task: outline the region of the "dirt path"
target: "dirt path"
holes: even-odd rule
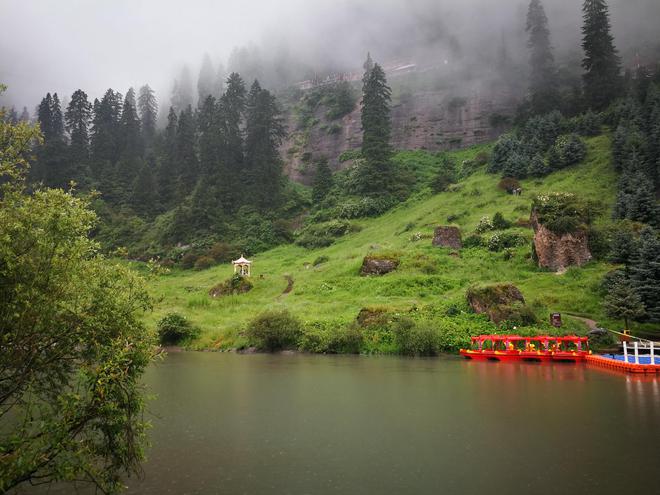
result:
[[[289,275],[285,275],[284,277],[287,281],[287,286],[279,297],[280,298],[285,296],[292,292],[294,284],[294,279]]]
[[[566,315],[582,322],[588,327],[589,331],[592,331],[598,329],[597,322],[591,319],[581,317],[569,314]]]

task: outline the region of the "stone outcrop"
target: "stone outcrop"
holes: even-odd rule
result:
[[[478,286],[469,288],[466,295],[470,307],[478,314],[487,314],[490,320],[497,324],[503,321],[509,321],[517,323],[521,325],[530,325],[535,323],[536,319],[532,312],[525,305],[525,300],[520,290],[515,286],[511,284],[491,284],[493,285]]]
[[[462,249],[462,243],[461,232],[459,228],[454,226],[440,226],[435,229],[433,241],[433,245],[439,247],[443,247],[455,249]]]
[[[376,275],[384,275],[397,269],[400,263],[399,259],[392,258],[368,256],[364,258],[360,273],[361,276]]]
[[[588,244],[588,236],[585,230],[579,230],[569,233],[558,234],[551,231],[546,227],[538,222],[537,214],[533,213],[531,218],[531,222],[535,233],[533,242],[536,258],[540,267],[547,268],[554,271],[561,271],[572,266],[579,266],[583,265],[592,259]]]

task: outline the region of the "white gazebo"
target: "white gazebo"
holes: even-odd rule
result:
[[[252,262],[248,260],[241,256],[238,260],[232,261],[234,268],[234,273],[242,276],[251,277],[251,268]]]

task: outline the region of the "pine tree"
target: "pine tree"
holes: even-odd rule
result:
[[[54,93],[52,98],[51,115],[51,122],[52,135],[50,139],[53,140],[64,141],[64,123],[62,111],[60,101],[57,94],[58,93]]]
[[[365,194],[386,194],[392,191],[394,179],[394,169],[391,161],[392,151],[390,143],[391,129],[391,118],[390,113],[391,91],[387,84],[385,74],[380,65],[375,64],[372,70],[365,72],[362,105],[362,126],[363,134],[362,153],[363,161],[359,166],[357,174],[357,182],[358,192]]]
[[[649,321],[657,323],[660,322],[660,243],[657,232],[650,227],[646,227],[641,231],[637,252],[632,261],[630,269],[630,276],[634,288],[644,304]]]
[[[29,123],[30,121],[30,114],[27,108],[27,107],[24,106],[21,114],[19,120],[22,122]]]
[[[89,165],[89,127],[92,115],[92,107],[85,92],[79,89],[73,93],[65,114],[65,119],[66,129],[70,137],[69,155],[73,172],[72,177],[80,186],[84,188],[88,187],[91,181]]]
[[[49,92],[41,101],[37,110],[37,118],[44,141],[48,141],[52,139],[54,134],[52,123],[52,109],[53,103],[51,94]]]
[[[363,65],[364,73],[363,80],[363,84],[366,84],[370,74],[374,67],[374,63],[371,56],[370,52],[368,52],[367,57]]]
[[[178,117],[173,107],[169,107],[168,120],[164,135],[164,143],[160,166],[158,170],[158,188],[162,206],[167,209],[174,205],[176,194],[176,186],[178,174],[176,158],[176,138],[178,123]]]
[[[154,165],[152,159],[148,159],[143,164],[133,182],[130,203],[132,207],[139,215],[150,219],[159,209],[157,186],[154,171]]]
[[[189,68],[185,65],[181,71],[179,78],[175,81],[171,99],[171,105],[178,114],[186,110],[188,106],[192,106],[194,104],[193,97],[193,90],[192,81]]]
[[[315,174],[312,186],[312,200],[315,205],[319,205],[326,197],[333,185],[333,179],[332,172],[328,164],[327,158],[323,158],[317,162],[316,167],[316,174]]]
[[[213,96],[218,100],[223,96],[224,90],[226,75],[224,66],[219,62],[215,77],[213,89]]]
[[[154,91],[147,85],[140,87],[137,103],[137,108],[140,119],[140,124],[142,132],[142,136],[144,144],[147,149],[152,148],[156,133],[156,126],[158,115],[158,106]]]
[[[179,114],[176,138],[176,146],[174,155],[178,173],[177,176],[177,200],[182,202],[185,197],[191,193],[196,184],[198,177],[198,169],[197,156],[195,150],[195,135],[196,129],[192,107],[189,106]]]
[[[246,105],[246,90],[244,82],[238,73],[232,73],[227,80],[225,93],[222,97],[218,106],[218,121],[222,136],[222,142],[220,151],[222,180],[218,185],[225,209],[228,213],[237,210],[239,206],[245,202],[246,198],[243,192],[243,186],[242,175],[245,171],[243,124]]]
[[[620,72],[620,60],[614,45],[614,39],[612,35],[609,17],[609,10],[605,0],[584,0],[583,9],[583,16],[584,22],[582,30],[583,37],[582,44],[585,54],[582,64],[585,71],[583,78],[585,97],[590,107],[595,110],[603,110],[615,99],[619,96],[622,86]]]
[[[120,123],[121,131],[121,139],[120,143],[121,149],[121,154],[123,158],[132,160],[142,156],[143,152],[143,144],[141,138],[140,119],[138,115],[134,89],[130,88],[126,94],[123,105]]]
[[[66,187],[68,183],[72,179],[67,158],[64,130],[64,123],[59,98],[55,92],[52,96],[49,92],[42,100],[38,108],[38,121],[43,134],[44,140],[43,144],[37,147],[37,162],[31,172],[34,180],[42,181],[50,187]]]
[[[198,106],[201,107],[209,96],[213,96],[215,92],[215,83],[216,85],[215,77],[216,73],[215,73],[211,59],[209,55],[205,53],[202,63],[197,82],[198,98]]]
[[[632,234],[629,230],[623,229],[619,229],[614,232],[611,244],[611,250],[609,260],[613,263],[622,264],[628,266],[636,253],[637,246]]]
[[[120,150],[121,128],[120,121],[122,113],[122,95],[110,89],[108,89],[100,102],[96,100],[93,106],[94,115],[92,123],[91,144],[92,161],[94,166],[93,171],[98,172],[98,164],[108,162],[114,165],[119,158]]]
[[[625,329],[628,329],[628,320],[637,320],[641,318],[645,315],[645,308],[639,295],[637,294],[629,280],[623,279],[614,284],[610,289],[603,302],[603,305],[606,315],[612,318],[624,320]]]
[[[558,75],[551,44],[547,16],[540,0],[531,0],[528,11],[526,30],[528,34],[528,45],[530,52],[530,66],[531,70],[529,92],[530,90],[530,104],[533,113],[541,114],[549,112],[559,107]]]
[[[257,206],[263,210],[278,206],[283,183],[282,171],[283,167],[282,161],[279,155],[279,148],[285,132],[275,98],[269,91],[263,89],[255,79],[248,96],[246,108],[246,116],[245,143],[246,179],[250,194]]]

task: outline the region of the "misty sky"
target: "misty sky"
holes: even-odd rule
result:
[[[203,53],[209,53],[214,61],[226,63],[233,47],[253,43],[261,49],[263,58],[269,59],[269,51],[287,52],[289,59],[316,67],[358,67],[369,49],[377,59],[399,57],[430,56],[444,51],[451,43],[466,59],[485,52],[501,39],[522,40],[527,0],[259,0],[241,1],[211,0],[0,0],[0,80],[10,87],[3,101],[32,109],[47,91],[68,95],[80,87],[96,98],[109,86],[124,93],[128,87],[151,83],[163,103],[167,104],[172,79],[184,63],[190,64],[194,76]],[[614,30],[619,48],[634,46],[644,40],[659,45],[660,0],[610,0]],[[581,22],[580,0],[544,0],[558,53],[576,50]]]

